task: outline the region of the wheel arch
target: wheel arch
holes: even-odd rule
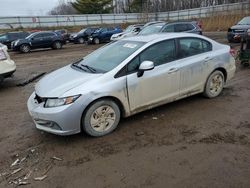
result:
[[[118,106],[120,110],[121,114],[121,117],[125,117],[127,115],[125,115],[126,113],[125,108],[121,101],[116,97],[112,96],[103,96],[95,99],[87,105],[85,109],[83,110],[80,123],[81,131],[82,132],[83,132],[82,121],[85,114],[88,108],[93,104],[98,101],[103,100],[111,100],[115,102]]]
[[[227,79],[227,72],[225,68],[223,67],[219,67],[215,69],[210,75],[214,72],[217,71],[221,71],[223,73],[224,77],[224,83],[226,83]]]

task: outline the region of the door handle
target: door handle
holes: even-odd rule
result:
[[[213,60],[213,58],[209,57],[207,57],[203,60],[206,62]]]
[[[172,68],[170,69],[169,69],[168,73],[170,74],[178,71],[178,69],[176,68]]]

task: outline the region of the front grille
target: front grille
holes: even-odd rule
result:
[[[242,29],[234,29],[233,32],[236,33],[244,33],[246,31]]]
[[[39,104],[46,101],[46,98],[43,98],[39,96],[36,94],[34,99],[36,100],[38,104]]]

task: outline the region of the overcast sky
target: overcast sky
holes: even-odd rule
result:
[[[28,15],[32,16],[37,15],[44,15],[55,6],[57,5],[58,1],[59,0],[0,0],[0,16],[21,16]]]

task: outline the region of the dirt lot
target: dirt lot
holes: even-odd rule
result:
[[[243,69],[238,66],[236,76],[225,88],[222,95],[217,98],[210,100],[198,95],[165,105],[122,120],[118,129],[113,133],[107,136],[99,138],[92,138],[83,134],[65,137],[57,136],[39,131],[35,127],[27,111],[26,102],[29,96],[33,92],[35,82],[23,87],[16,87],[16,84],[38,73],[51,71],[61,67],[91,52],[100,46],[67,45],[60,51],[42,50],[26,54],[10,53],[11,57],[17,62],[17,71],[13,79],[8,79],[0,86],[0,97],[1,101],[0,116],[0,187],[13,187],[18,180],[29,183],[26,187],[122,187],[220,187],[250,187],[250,69]],[[221,42],[226,42],[224,33],[206,33],[211,37]],[[18,158],[21,163],[12,167],[9,166]],[[40,181],[33,178],[43,176],[44,180]]]

